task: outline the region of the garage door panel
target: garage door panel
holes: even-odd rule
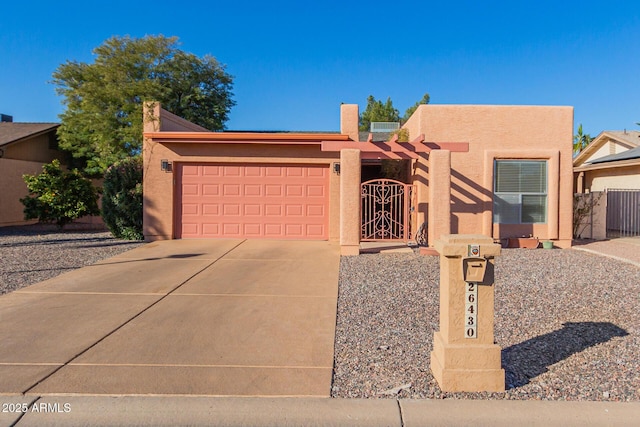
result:
[[[197,204],[187,204],[183,205],[183,215],[186,216],[198,216],[199,214],[199,205]]]
[[[263,192],[262,193],[262,188],[263,186],[259,184],[245,184],[244,187],[244,196],[247,197],[261,197]]]
[[[281,197],[283,194],[283,190],[282,185],[266,184],[265,187],[265,195],[269,197]]]
[[[244,224],[244,226],[243,233],[245,237],[261,237],[262,233],[263,233],[262,228],[262,224],[258,223],[250,223],[248,224]]]
[[[239,177],[241,176],[241,172],[243,168],[240,166],[224,166],[223,169],[223,175],[226,177]]]
[[[302,205],[286,205],[286,214],[288,217],[297,216],[299,217],[303,216],[304,212],[304,206]]]
[[[200,186],[196,184],[183,184],[182,189],[182,194],[186,196],[198,196],[200,193]]]
[[[282,177],[283,175],[283,167],[279,166],[267,166],[264,168],[265,172],[265,176],[268,177]]]
[[[214,177],[216,177],[220,176],[221,170],[222,169],[218,166],[205,165],[198,168],[201,170],[201,176]],[[184,166],[187,167],[187,165]]]
[[[212,223],[204,223],[202,229],[202,233],[203,237],[221,237],[220,229],[220,225],[216,223],[210,224]]]
[[[310,185],[308,186],[307,187],[307,196],[310,197],[315,197],[324,198],[325,196],[325,187],[316,185]]]
[[[217,204],[202,204],[202,215],[205,216],[216,216],[220,215],[220,206]]]
[[[265,215],[268,216],[282,216],[283,205],[275,205],[267,204],[269,205],[265,205]]]
[[[176,187],[179,191],[178,197],[176,237],[191,238],[234,237],[309,239],[326,239],[328,235],[328,203],[329,167],[322,165],[264,165],[256,164],[246,165],[206,164],[178,164],[176,169],[178,183]]]
[[[325,209],[323,205],[307,205],[307,216],[314,217],[324,217],[325,213]]]
[[[246,204],[243,206],[244,210],[244,215],[247,216],[262,216],[262,206],[259,204]]]
[[[321,225],[307,225],[307,229],[306,234],[310,237],[314,237],[320,239],[323,237],[325,231],[323,226]]]
[[[226,197],[233,196],[240,196],[241,194],[241,186],[238,184],[224,184],[223,187],[223,191],[222,195]]]
[[[287,197],[302,197],[304,193],[304,186],[302,185],[287,185],[286,188],[286,193],[285,193]]]
[[[281,224],[265,224],[264,227],[264,231],[265,237],[271,237],[278,238],[283,236],[284,235],[283,230],[283,225]]]

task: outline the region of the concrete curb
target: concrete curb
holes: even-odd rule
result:
[[[18,427],[47,425],[52,426],[82,425],[139,426],[171,426],[175,425],[212,426],[420,426],[511,426],[515,425],[554,426],[612,425],[617,426],[637,425],[640,414],[640,403],[528,401],[437,400],[349,399],[311,398],[258,398],[174,396],[0,396],[3,406],[7,402],[28,402],[25,414],[14,414],[13,419],[6,417],[0,419]]]

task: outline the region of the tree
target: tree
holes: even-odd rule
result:
[[[97,204],[98,192],[89,179],[84,178],[78,170],[63,171],[58,160],[54,160],[51,164],[43,164],[43,171],[38,175],[24,175],[23,178],[30,193],[27,197],[20,199],[24,206],[25,219],[37,219],[42,222],[55,222],[60,229],[75,219],[88,215],[98,215],[100,212]]]
[[[105,174],[103,185],[102,210],[102,216],[111,233],[118,238],[132,240],[143,240],[143,195],[142,182],[143,168],[141,156],[135,156],[118,162],[108,168]]]
[[[425,93],[422,98],[422,99],[417,102],[406,110],[402,120],[406,122],[417,109],[420,105],[424,104],[428,104],[430,101],[430,95],[427,93]]]
[[[390,97],[384,104],[381,100],[376,100],[371,94],[367,99],[367,106],[360,116],[360,122],[359,131],[369,131],[371,122],[398,122],[400,118],[398,110],[394,108]]]
[[[573,142],[573,152],[578,153],[584,149],[593,139],[589,134],[584,134],[583,131],[582,124],[580,124],[576,135],[574,135]]]
[[[53,76],[56,92],[63,97],[66,110],[61,116],[61,125],[58,131],[61,148],[72,153],[77,165],[82,167],[89,174],[101,174],[112,164],[121,159],[140,153],[142,142],[142,101],[147,100],[159,101],[165,109],[211,130],[222,130],[234,103],[232,99],[232,77],[225,72],[225,66],[218,63],[216,59],[208,55],[201,58],[178,49],[178,38],[159,35],[140,38],[112,37],[94,50],[95,60],[92,64],[73,61],[68,61],[58,67]]]
[[[407,109],[401,120],[399,115],[399,111],[393,107],[393,104],[390,98],[384,103],[371,95],[367,98],[367,106],[360,116],[360,120],[359,131],[369,131],[371,122],[401,122],[399,121],[406,122],[409,118],[421,104],[428,104],[430,101],[430,95],[426,92],[421,99],[412,106]]]

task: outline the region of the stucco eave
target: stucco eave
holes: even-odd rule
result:
[[[334,141],[346,141],[350,140],[348,135],[331,133],[256,133],[234,132],[144,132],[144,137],[155,142],[166,143],[204,143],[257,144],[319,144],[323,141],[329,140]]]

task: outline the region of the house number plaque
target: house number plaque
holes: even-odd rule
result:
[[[464,284],[466,285],[465,292],[464,334],[466,339],[473,339],[477,338],[477,321],[478,299],[478,284],[474,282],[468,282]]]

